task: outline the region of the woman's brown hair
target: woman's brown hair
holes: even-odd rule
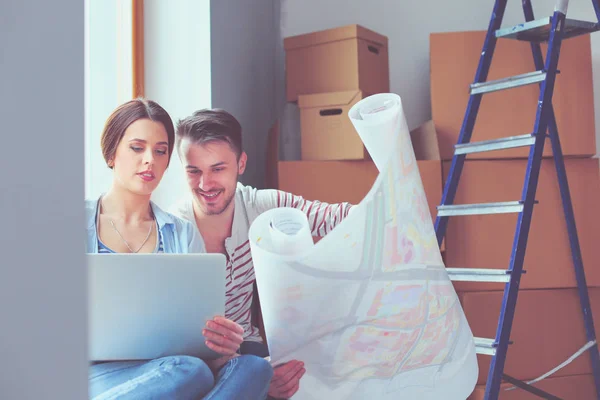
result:
[[[104,158],[109,168],[113,168],[110,162],[114,159],[117,148],[124,135],[128,127],[139,119],[148,119],[152,121],[161,123],[164,127],[167,133],[168,139],[168,152],[169,162],[174,146],[175,137],[174,126],[171,118],[165,109],[155,102],[147,99],[138,98],[129,101],[116,108],[106,121],[102,134],[101,141],[101,147]]]

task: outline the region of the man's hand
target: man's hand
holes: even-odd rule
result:
[[[271,381],[268,394],[272,397],[280,399],[287,399],[294,395],[299,390],[299,381],[306,371],[302,362],[295,360],[293,360],[274,368],[274,374]]]
[[[205,330],[203,329],[202,334],[206,339],[205,344],[212,350],[224,356],[231,356],[235,355],[240,346],[243,341],[243,336],[244,330],[239,324],[220,316],[216,316],[211,320],[207,321]]]

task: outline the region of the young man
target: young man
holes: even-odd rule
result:
[[[191,193],[171,211],[176,215],[196,223],[209,253],[224,253],[227,257],[226,294],[225,317],[241,325],[244,331],[244,342],[240,351],[266,356],[268,352],[257,327],[252,324],[252,308],[255,278],[248,235],[249,228],[256,217],[267,210],[278,207],[294,207],[306,212],[314,236],[324,236],[348,215],[351,205],[347,203],[337,204],[328,204],[317,201],[308,201],[298,196],[276,190],[260,190],[238,183],[238,178],[246,169],[247,156],[242,147],[242,129],[235,117],[223,110],[199,110],[191,116],[179,121],[177,128],[177,148],[186,171],[188,185]],[[292,361],[276,368],[268,394],[274,398],[289,398],[298,390],[300,379],[305,371],[301,361]]]

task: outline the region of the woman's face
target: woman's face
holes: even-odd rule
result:
[[[131,192],[141,195],[150,195],[156,188],[161,180],[169,162],[168,148],[169,144],[167,132],[162,124],[148,119],[139,119],[128,127],[117,148],[112,164],[114,172],[115,184]]]

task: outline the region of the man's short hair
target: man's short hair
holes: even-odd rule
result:
[[[203,109],[193,113],[192,115],[178,121],[176,131],[178,144],[177,147],[179,151],[181,139],[188,138],[195,144],[203,144],[212,141],[222,141],[227,142],[235,153],[238,159],[242,153],[242,129],[240,123],[233,115],[222,109]]]

